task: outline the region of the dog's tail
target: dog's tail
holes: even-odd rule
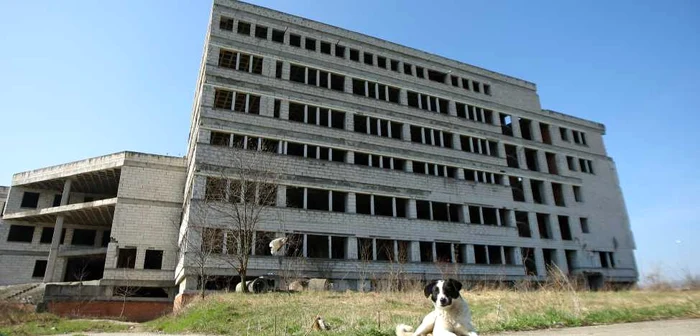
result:
[[[397,325],[395,330],[396,334],[396,336],[409,336],[413,335],[413,328],[410,326],[404,324],[401,324]]]

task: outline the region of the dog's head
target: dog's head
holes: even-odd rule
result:
[[[443,308],[448,307],[452,304],[453,300],[459,298],[462,285],[459,281],[452,279],[448,279],[446,280],[434,280],[427,284],[424,289],[424,294],[432,300],[436,308]]]

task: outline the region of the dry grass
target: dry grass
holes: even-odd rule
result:
[[[341,335],[391,335],[392,328],[399,322],[415,326],[431,308],[430,302],[419,291],[402,293],[308,292],[291,294],[275,293],[256,295],[226,294],[212,296],[193,304],[178,316],[170,316],[148,323],[147,328],[169,332],[194,332],[218,334],[255,335],[304,335],[310,332],[311,323],[316,315],[321,315],[332,328],[330,334]],[[643,292],[639,291],[607,292],[575,292],[544,290],[525,292],[502,290],[462,292],[472,307],[475,325],[482,332],[532,329],[660,319],[676,317],[700,317],[700,291]]]

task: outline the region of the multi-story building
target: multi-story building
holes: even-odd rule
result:
[[[260,243],[250,251],[249,276],[280,276],[292,270],[296,278],[330,278],[336,289],[367,287],[366,278],[378,279],[399,271],[405,278],[424,279],[449,275],[471,280],[544,280],[549,266],[555,265],[566,274],[579,275],[593,283],[634,283],[638,277],[634,255],[635,246],[614,162],[605,151],[602,124],[541,108],[535,84],[526,81],[350,31],[237,1],[214,0],[194,100],[187,156],[180,158],[126,152],[15,174],[0,227],[0,284],[100,279],[106,297],[127,283],[153,289],[142,296],[172,296],[201,286],[193,258],[202,243],[183,243],[183,235],[194,228],[193,207],[207,199],[211,184],[237,178],[220,175],[237,161],[255,154],[275,168],[281,177],[274,205],[266,210],[254,239]],[[208,287],[240,281],[231,265],[211,261],[206,272],[218,276]],[[281,235],[293,238],[279,256],[271,256],[266,242]],[[220,241],[227,242],[227,231],[221,231]],[[227,250],[223,242],[219,253],[225,258]]]
[[[613,160],[607,155],[603,141],[604,125],[542,108],[533,83],[346,30],[237,1],[215,0],[205,44],[192,115],[185,196],[186,210],[207,197],[208,183],[219,182],[220,172],[251,151],[263,151],[284,177],[279,187],[276,206],[259,230],[263,241],[285,234],[297,238],[298,246],[288,248],[308,259],[297,267],[306,275],[333,278],[339,288],[356,288],[366,273],[378,277],[399,266],[407,277],[428,278],[443,275],[446,268],[459,277],[511,280],[546,277],[546,265],[555,265],[565,273],[584,275],[594,282],[635,282],[637,274],[633,252],[635,247]],[[281,262],[263,248],[252,251],[251,275],[279,274]],[[184,270],[175,277],[182,289],[194,289],[197,279]],[[236,276],[229,266],[214,271],[221,276]]]

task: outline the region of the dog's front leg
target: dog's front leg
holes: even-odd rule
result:
[[[476,330],[471,323],[472,322],[468,322],[459,325],[455,328],[458,330],[455,330],[457,334],[457,335],[464,336],[478,336],[478,334],[474,331]]]
[[[413,334],[413,336],[418,336],[427,335],[432,332],[433,332],[434,327],[437,316],[433,313],[428,314],[423,320],[422,323],[418,326]]]

